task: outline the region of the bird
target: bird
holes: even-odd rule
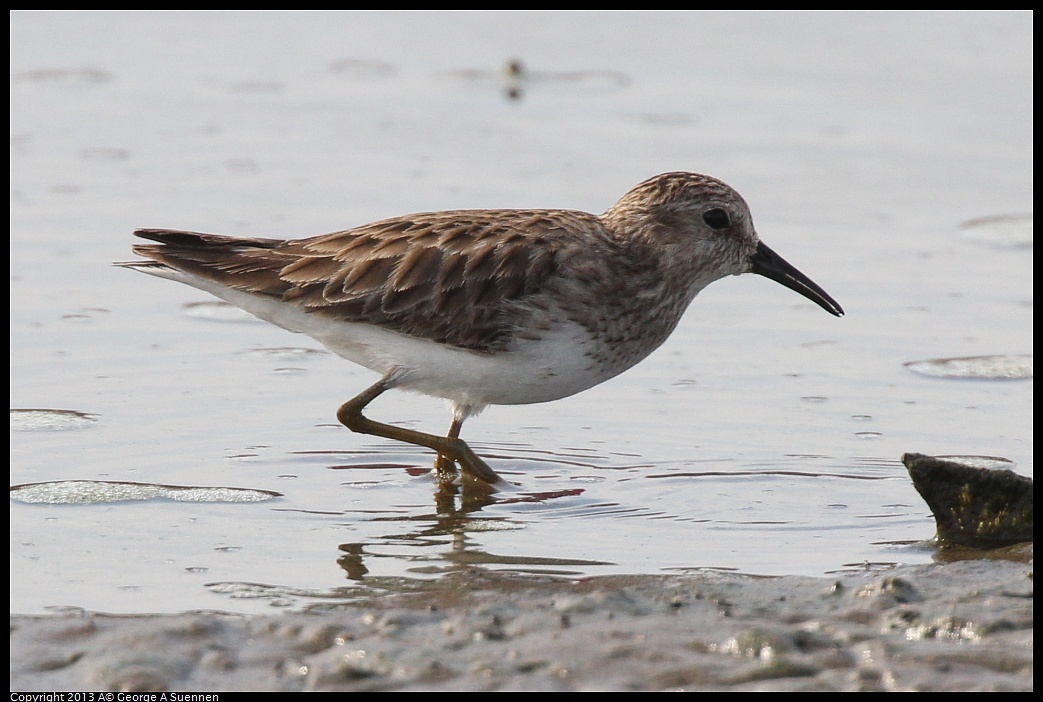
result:
[[[787,286],[839,318],[845,313],[832,296],[759,240],[747,202],[731,187],[714,177],[690,172],[671,172],[651,177],[631,189],[601,215],[566,209],[467,209],[408,214],[309,238],[291,239],[236,237],[170,229],[138,229],[134,235],[154,243],[132,246],[139,259],[115,264],[198,288],[279,327],[314,338],[336,354],[378,373],[381,379],[339,407],[336,418],[350,430],[432,449],[440,482],[463,474],[493,486],[503,479],[459,437],[464,422],[488,406],[542,403],[570,396],[607,381],[643,360],[668,338],[697,294],[712,282],[733,275],[755,273]],[[453,414],[445,437],[376,421],[362,413],[375,398],[394,388],[446,399]]]

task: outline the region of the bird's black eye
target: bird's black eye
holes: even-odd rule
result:
[[[721,208],[712,208],[703,212],[703,221],[714,230],[721,230],[727,228],[730,224],[730,220],[727,212]]]

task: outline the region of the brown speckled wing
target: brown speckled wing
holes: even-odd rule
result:
[[[247,239],[169,230],[145,229],[135,233],[160,244],[134,246],[134,252],[178,270],[239,290],[276,297],[335,320],[372,324],[406,334],[477,351],[495,351],[508,343],[515,328],[510,321],[538,297],[561,266],[563,252],[577,241],[566,232],[602,226],[597,217],[585,213],[562,211],[488,211],[476,210],[420,214],[395,218],[336,233],[298,240]]]

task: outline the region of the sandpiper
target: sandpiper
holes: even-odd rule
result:
[[[534,404],[570,396],[610,379],[641,361],[666,340],[695,296],[710,283],[727,276],[753,272],[783,284],[839,317],[843,309],[821,288],[760,241],[745,200],[727,184],[706,175],[674,171],[650,178],[632,189],[602,215],[566,210],[458,210],[406,215],[311,238],[288,240],[231,237],[167,229],[140,229],[135,235],[159,243],[133,246],[134,252],[151,260],[117,264],[199,288],[282,328],[311,336],[337,354],[381,374],[379,381],[340,407],[336,417],[351,430],[434,449],[439,480],[451,479],[457,462],[466,474],[491,484],[502,480],[459,436],[463,422],[489,404]],[[448,399],[453,421],[445,437],[373,421],[361,413],[372,400],[393,387]]]

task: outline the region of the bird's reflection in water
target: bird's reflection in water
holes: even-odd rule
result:
[[[408,569],[414,572],[428,574],[443,573],[481,565],[507,565],[558,568],[565,566],[608,565],[604,562],[540,557],[495,555],[484,550],[480,541],[469,533],[524,528],[521,524],[507,517],[475,516],[483,509],[493,504],[542,503],[553,499],[581,495],[585,490],[577,489],[524,493],[498,492],[480,481],[466,478],[464,486],[441,484],[434,495],[434,513],[416,514],[373,518],[379,522],[407,522],[413,527],[402,533],[390,533],[368,542],[352,542],[340,544],[337,562],[349,580],[363,580],[370,572],[365,561],[375,558],[403,559],[417,562],[418,566]],[[402,546],[426,551],[409,554],[387,552],[387,546]],[[427,551],[434,546],[435,552]]]

